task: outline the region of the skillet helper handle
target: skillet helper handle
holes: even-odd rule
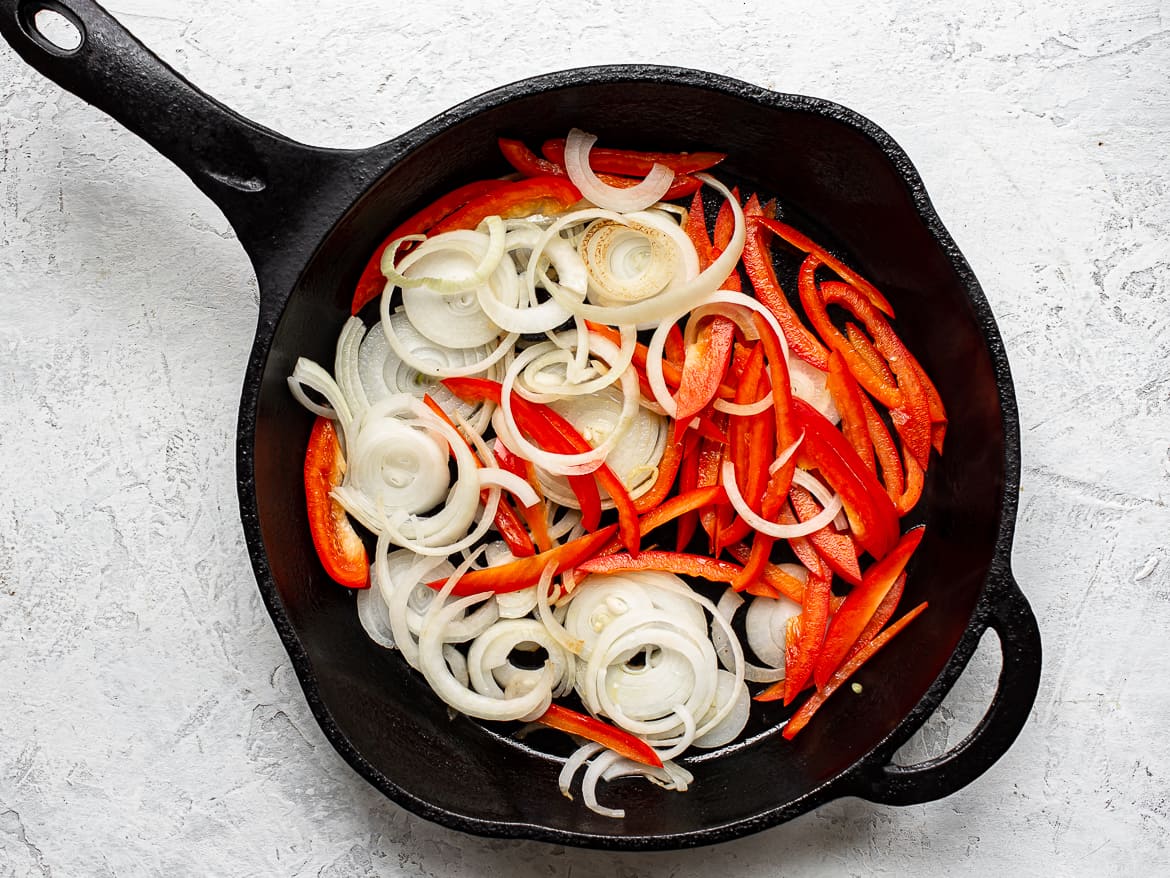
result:
[[[0,0],[0,32],[25,61],[51,80],[106,113],[154,147],[187,174],[225,213],[259,272],[268,252],[274,248],[278,222],[288,223],[305,192],[326,180],[334,151],[305,146],[254,123],[203,93],[150,51],[94,0]],[[56,13],[70,22],[80,34],[80,44],[73,49],[62,48],[42,32],[36,17],[41,10]]]
[[[886,762],[857,794],[878,804],[911,805],[939,799],[954,793],[981,775],[1008,750],[1024,726],[1039,689],[1042,647],[1037,621],[1027,601],[1009,571],[1003,574],[998,587],[999,598],[991,607],[987,626],[997,633],[1001,647],[1002,665],[993,699],[985,715],[967,737],[955,747],[939,757],[911,766],[900,766]]]

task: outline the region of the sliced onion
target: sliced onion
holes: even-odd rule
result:
[[[372,587],[359,590],[356,599],[356,604],[359,621],[367,635],[377,644],[388,649],[396,648],[388,607],[379,588],[372,583]]]
[[[740,735],[747,723],[751,704],[749,691],[742,680],[737,681],[734,674],[720,670],[718,674],[716,703],[730,701],[732,706],[725,716],[711,727],[704,735],[696,737],[692,744],[697,747],[708,749],[722,746],[729,743]],[[713,706],[712,713],[716,710]]]
[[[673,170],[656,163],[643,181],[630,188],[613,187],[602,182],[590,168],[588,155],[597,138],[573,127],[566,140],[564,159],[568,177],[581,192],[582,196],[600,207],[617,211],[626,212],[641,210],[659,201],[668,190],[675,176]]]
[[[339,336],[335,354],[334,371],[336,382],[350,409],[352,416],[360,417],[369,406],[369,401],[361,380],[359,366],[359,353],[362,340],[366,333],[365,323],[354,315],[346,321]]]
[[[572,799],[569,791],[574,777],[588,759],[605,749],[601,744],[590,742],[581,746],[567,758],[558,778],[558,785],[561,793],[567,798]]]
[[[804,438],[804,432],[802,431],[794,442],[784,449],[770,465],[768,471],[770,476],[775,474],[780,468],[787,464],[802,442]]]
[[[776,538],[785,539],[809,535],[827,526],[832,522],[841,506],[840,497],[834,496],[829,504],[822,511],[812,518],[799,524],[789,525],[768,521],[754,511],[743,497],[735,480],[735,468],[733,460],[724,460],[721,468],[722,482],[729,501],[742,518],[757,531]]]
[[[481,487],[489,487],[494,486],[504,489],[513,495],[522,507],[534,506],[541,499],[529,482],[513,473],[494,466],[483,466],[478,471],[478,477]]]
[[[773,393],[769,391],[767,395],[753,403],[739,404],[720,398],[716,398],[713,405],[714,409],[735,416],[752,416],[763,412],[772,407],[774,403]]]
[[[745,634],[748,645],[760,661],[767,665],[782,671],[785,664],[786,625],[789,619],[802,613],[801,605],[785,597],[775,599],[757,596],[750,602],[745,618]],[[784,565],[785,569],[803,580],[807,578],[807,571],[797,565]]]

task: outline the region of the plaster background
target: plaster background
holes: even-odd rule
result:
[[[618,855],[464,837],[423,822],[386,801],[349,770],[318,731],[256,592],[238,523],[233,465],[236,406],[256,313],[256,285],[246,258],[223,218],[180,172],[108,118],[52,85],[0,47],[0,550],[0,875],[580,876],[745,875],[1131,874],[1170,865],[1166,678],[1170,677],[1170,333],[1168,172],[1170,29],[1165,2],[844,3],[654,2],[399,2],[109,0],[116,16],[185,76],[243,114],[302,141],[345,148],[382,141],[489,87],[561,67],[631,61],[682,64],[847,104],[885,127],[915,161],[940,214],[980,279],[1000,323],[1018,387],[1025,467],[1013,568],[1042,623],[1046,667],[1033,718],[1010,753],[974,784],[942,802],[900,809],[842,800],[769,832],[718,847],[672,854]],[[978,719],[991,693],[999,664],[991,642],[904,756],[906,762],[944,752]]]

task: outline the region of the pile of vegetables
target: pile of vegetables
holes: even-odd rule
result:
[[[575,130],[533,152],[517,140],[498,141],[516,176],[467,183],[394,228],[362,273],[331,371],[302,358],[288,381],[293,394],[318,417],[309,440],[304,476],[312,539],[327,574],[357,592],[358,617],[372,640],[401,654],[451,709],[482,720],[533,723],[567,732],[580,743],[562,771],[561,790],[568,796],[580,771],[583,802],[599,814],[623,815],[597,801],[598,782],[633,773],[680,792],[694,779],[676,760],[692,747],[720,747],[742,734],[754,700],[793,703],[812,690],[782,729],[792,739],[834,691],[927,606],[921,603],[891,625],[922,530],[899,523],[919,500],[932,451],[942,454],[947,418],[936,388],[890,325],[894,310],[874,285],[781,218],[776,204],[742,197],[707,173],[724,155],[594,149],[595,137]],[[781,248],[801,259],[795,290],[781,289],[773,257]],[[371,328],[357,315],[380,296],[379,320]],[[705,191],[721,199],[712,225],[704,208]]]

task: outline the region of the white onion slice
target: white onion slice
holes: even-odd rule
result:
[[[566,170],[571,181],[581,191],[582,196],[602,208],[625,212],[641,210],[659,201],[669,189],[675,175],[671,169],[656,163],[644,180],[631,188],[620,188],[607,185],[598,178],[589,165],[588,155],[597,138],[573,127],[566,140],[564,158]]]
[[[721,468],[722,482],[729,501],[742,518],[757,531],[779,539],[787,539],[809,535],[825,527],[832,522],[841,506],[840,497],[835,496],[826,508],[812,518],[799,524],[789,525],[768,521],[751,509],[740,491],[735,479],[735,468],[733,460],[724,460]]]
[[[767,395],[753,403],[739,404],[717,397],[713,403],[715,410],[727,413],[734,416],[752,416],[765,411],[773,405],[773,395],[770,390]]]

